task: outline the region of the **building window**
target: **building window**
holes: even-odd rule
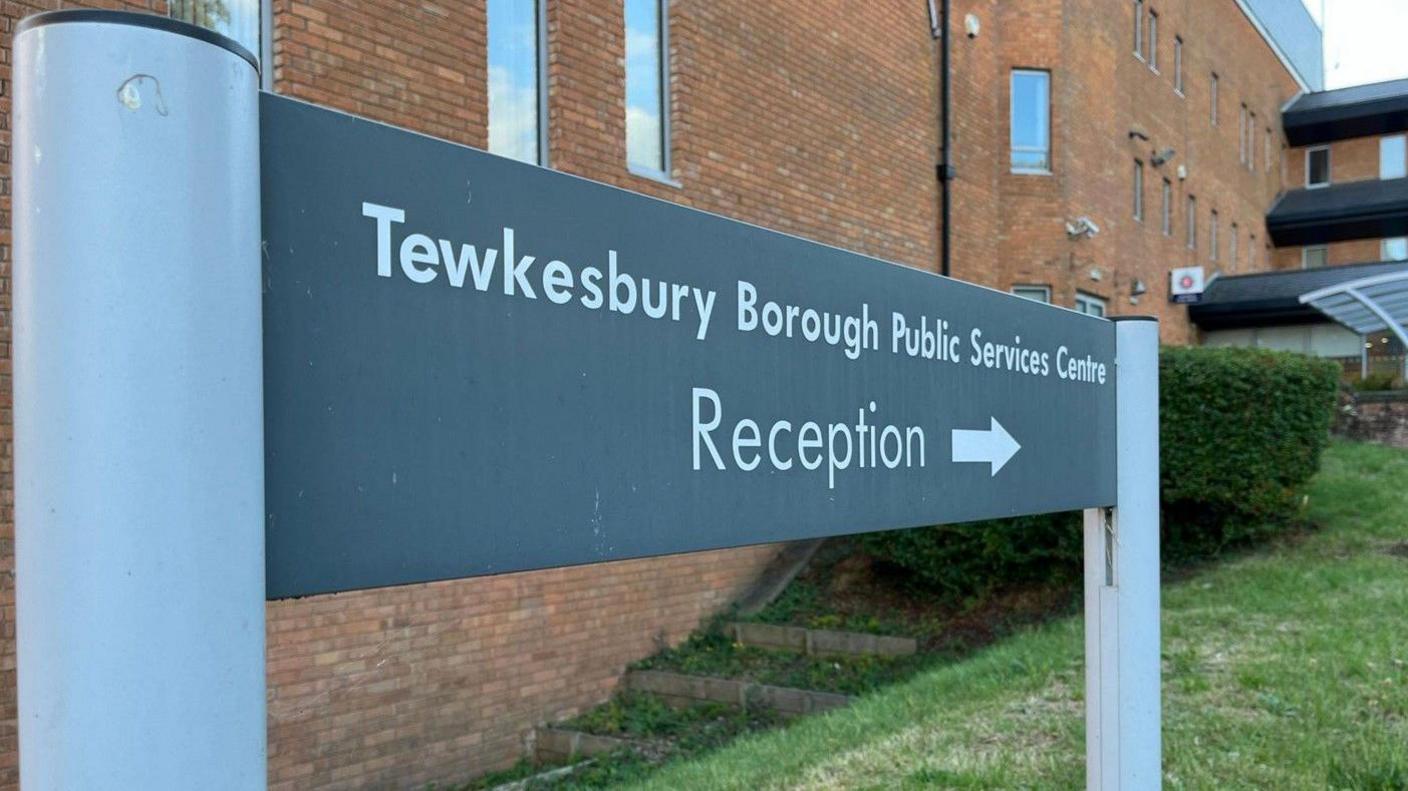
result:
[[[1104,317],[1107,312],[1106,301],[1102,298],[1082,292],[1077,292],[1075,302],[1075,311],[1093,316]]]
[[[1247,150],[1248,116],[1249,111],[1246,104],[1240,105],[1239,124],[1239,163],[1246,164],[1247,160]]]
[[[1218,111],[1220,78],[1216,72],[1211,73],[1210,88],[1210,121],[1212,126],[1217,126],[1219,117]]]
[[[1326,146],[1307,149],[1306,154],[1306,188],[1314,188],[1327,186],[1330,182],[1330,149]]]
[[[1162,179],[1162,231],[1164,235],[1168,236],[1172,234],[1172,193],[1171,182],[1167,179]]]
[[[1192,250],[1196,249],[1197,239],[1196,206],[1196,200],[1195,196],[1189,195],[1186,201],[1187,225],[1187,245],[1188,249]]]
[[[1220,220],[1218,211],[1214,209],[1210,213],[1209,248],[1210,260],[1217,261],[1219,254],[1219,246]]]
[[[1135,159],[1133,173],[1133,216],[1136,221],[1142,222],[1143,218],[1143,171],[1144,167],[1143,162]]]
[[[1143,59],[1143,40],[1144,8],[1142,0],[1134,0],[1134,25],[1133,29],[1134,33],[1134,41],[1133,52],[1136,58]]]
[[[1380,179],[1387,179],[1403,178],[1408,175],[1408,163],[1405,159],[1405,142],[1408,141],[1408,137],[1401,135],[1382,137],[1380,143]]]
[[[1230,227],[1229,248],[1228,262],[1231,271],[1237,271],[1238,265],[1238,261],[1239,227],[1237,223],[1233,222]]]
[[[531,164],[546,164],[546,146],[544,100],[546,96],[543,63],[545,28],[541,2],[520,2],[516,0],[488,0],[486,8],[487,34],[488,108],[488,151]]]
[[[1302,269],[1308,269],[1325,267],[1329,261],[1327,260],[1328,252],[1327,247],[1322,246],[1307,246],[1302,249]]]
[[[670,172],[668,25],[668,0],[625,0],[626,141],[628,167],[637,174],[668,180]]]
[[[1247,164],[1248,170],[1255,171],[1255,128],[1257,124],[1257,119],[1255,111],[1249,113],[1249,123],[1246,130],[1247,142]]]
[[[1181,36],[1175,36],[1174,41],[1174,89],[1180,96],[1184,94],[1183,75],[1183,41]]]
[[[232,39],[254,54],[262,63],[265,59],[263,47],[264,38],[262,6],[264,0],[171,0],[168,4],[168,15],[172,18],[187,22],[219,33]]]
[[[1150,69],[1156,72],[1158,71],[1158,24],[1159,18],[1157,13],[1151,10],[1148,16],[1148,34],[1147,38],[1148,56],[1148,61]]]
[[[1385,238],[1381,244],[1381,256],[1384,261],[1401,261],[1408,260],[1408,237]]]
[[[1012,287],[1011,294],[1040,302],[1047,303],[1051,303],[1051,291],[1050,286],[1044,285],[1017,285]]]
[[[1019,173],[1050,173],[1050,73],[1045,71],[1019,69],[1012,72],[1010,105],[1011,125],[1010,137],[1011,147],[1011,171]]]

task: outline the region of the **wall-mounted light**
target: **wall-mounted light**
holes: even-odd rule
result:
[[[1147,133],[1136,127],[1129,130],[1128,135],[1129,139],[1138,139],[1147,142],[1151,140]]]
[[[1159,167],[1166,163],[1176,155],[1176,151],[1172,148],[1167,148],[1151,155],[1151,164],[1155,167]]]
[[[1140,279],[1135,279],[1131,285],[1131,296],[1136,297],[1143,295],[1148,291],[1146,284]]]

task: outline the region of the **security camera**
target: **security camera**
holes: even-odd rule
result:
[[[973,39],[979,35],[980,29],[980,21],[976,15],[970,13],[965,16],[965,30],[968,38]]]
[[[1154,154],[1151,160],[1153,166],[1158,167],[1164,164],[1173,158],[1177,152],[1172,148],[1167,148],[1155,154]]]
[[[1081,216],[1072,221],[1066,221],[1066,231],[1072,240],[1084,237],[1092,237],[1096,235],[1100,232],[1099,226],[1087,216]]]

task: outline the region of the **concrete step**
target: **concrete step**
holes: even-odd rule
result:
[[[599,735],[568,729],[549,726],[540,726],[535,729],[534,744],[534,759],[540,763],[559,762],[566,762],[580,756],[588,757],[634,746],[634,742],[623,738]]]
[[[727,625],[728,632],[736,642],[748,646],[779,650],[789,650],[821,657],[859,657],[866,656],[895,657],[913,655],[919,650],[916,638],[843,631],[808,629],[803,627],[744,622],[734,622]]]
[[[626,688],[636,691],[650,693],[673,705],[692,705],[700,703],[717,703],[747,708],[761,708],[773,711],[785,716],[796,716],[832,710],[849,705],[853,701],[850,696],[840,694],[760,684],[746,681],[692,675],[662,671],[629,671],[624,680]]]

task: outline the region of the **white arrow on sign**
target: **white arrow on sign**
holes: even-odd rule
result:
[[[991,467],[991,475],[995,476],[1018,451],[1022,448],[994,417],[989,430],[971,430],[953,429],[952,434],[952,461],[956,463],[965,462],[990,463]]]

